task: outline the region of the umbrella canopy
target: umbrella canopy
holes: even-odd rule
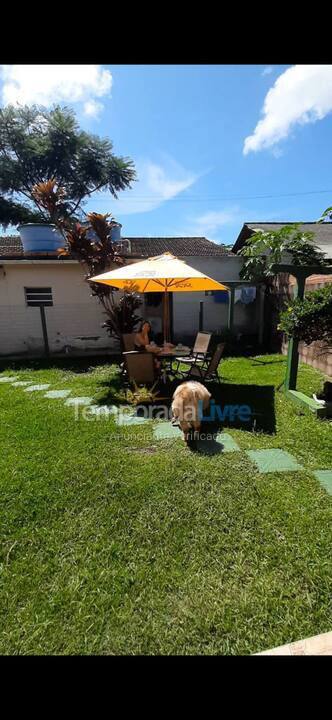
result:
[[[140,262],[122,266],[121,268],[90,278],[90,282],[98,282],[125,290],[134,290],[138,293],[151,292],[186,292],[216,290],[229,290],[226,286],[205,275],[169,253],[165,253],[162,255],[150,258]]]

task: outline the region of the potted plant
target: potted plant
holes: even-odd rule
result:
[[[0,110],[0,224],[4,226],[18,226],[25,252],[54,252],[64,241],[58,225],[59,218],[78,221],[86,217],[83,208],[85,202],[94,192],[107,189],[115,198],[118,192],[129,187],[135,178],[135,170],[132,160],[114,155],[112,141],[96,136],[80,129],[73,111],[68,108],[56,106],[51,111],[39,106],[10,105]]]
[[[25,254],[40,254],[57,253],[59,249],[65,247],[65,238],[61,230],[61,226],[65,214],[62,210],[66,194],[65,190],[58,185],[54,178],[45,182],[34,185],[31,190],[31,195],[36,205],[44,215],[45,219],[45,223],[26,223],[22,224],[18,227]]]

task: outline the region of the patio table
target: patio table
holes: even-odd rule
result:
[[[167,372],[170,372],[172,368],[172,362],[175,358],[182,357],[186,357],[190,356],[191,352],[191,348],[184,346],[180,348],[175,348],[172,350],[162,351],[155,357],[162,362],[162,379],[165,384],[167,380]],[[165,363],[162,361],[166,361]]]

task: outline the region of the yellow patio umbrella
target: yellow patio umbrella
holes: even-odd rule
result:
[[[169,340],[169,313],[168,292],[189,292],[215,290],[229,290],[226,286],[193,268],[168,252],[161,255],[149,258],[140,262],[122,266],[115,270],[90,278],[90,282],[102,283],[128,291],[134,291],[138,293],[153,292],[164,292],[164,339]]]

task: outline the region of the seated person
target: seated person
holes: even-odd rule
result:
[[[151,328],[151,324],[147,321],[143,320],[140,327],[138,332],[135,335],[134,341],[135,345],[135,349],[142,351],[143,350],[154,353],[156,355],[160,354],[163,349],[171,349],[175,346],[169,343],[165,344],[163,348],[157,345],[150,340]],[[155,360],[156,368],[160,368],[160,363],[156,358]]]

